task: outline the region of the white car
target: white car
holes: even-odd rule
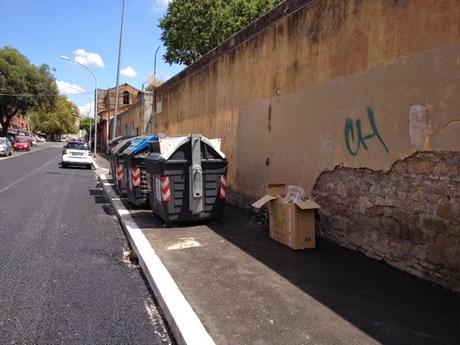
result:
[[[64,147],[62,154],[61,164],[64,169],[68,166],[84,166],[91,170],[93,161],[90,155],[90,152],[86,143],[81,141],[69,141]]]
[[[2,155],[7,156],[7,155],[11,156],[12,154],[13,148],[11,143],[9,139],[5,137],[0,137],[0,155]]]

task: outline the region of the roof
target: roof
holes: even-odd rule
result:
[[[141,90],[135,87],[130,84],[126,83],[119,85],[119,87],[128,86],[136,90],[141,91]],[[116,86],[106,89],[96,89],[99,91],[103,91],[107,92],[112,90],[116,90]]]

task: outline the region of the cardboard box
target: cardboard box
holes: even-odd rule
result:
[[[315,234],[315,210],[321,207],[312,200],[306,200],[294,203],[290,202],[286,203],[282,201],[285,195],[285,185],[269,185],[268,194],[264,196],[253,204],[252,206],[259,209],[268,203],[269,207],[269,229],[270,237],[294,249],[306,249],[315,248],[316,243]]]

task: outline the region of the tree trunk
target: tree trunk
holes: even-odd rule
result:
[[[6,136],[11,119],[10,117],[3,117],[3,115],[0,119],[0,123],[2,126],[2,136]],[[5,118],[6,118],[6,120],[4,120]]]
[[[6,136],[8,129],[10,123],[13,117],[17,115],[18,110],[19,109],[15,108],[10,112],[6,112],[8,113],[5,115],[1,115],[0,118],[0,123],[2,126],[2,132],[3,136]]]

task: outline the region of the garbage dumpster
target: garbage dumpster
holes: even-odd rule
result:
[[[120,195],[125,193],[124,182],[122,186],[122,183],[124,170],[123,166],[123,162],[124,156],[120,154],[128,147],[132,144],[130,143],[136,138],[132,138],[126,139],[121,141],[111,149],[110,153],[111,169],[111,174],[113,179],[115,190]]]
[[[119,136],[117,137],[112,139],[108,141],[109,153],[110,155],[112,152],[113,148],[117,145],[122,141],[128,139],[130,139],[134,136]]]
[[[123,151],[124,161],[123,159],[124,170],[124,174],[126,177],[126,193],[129,202],[137,206],[143,205],[148,203],[148,192],[144,158],[149,154],[149,143],[157,142],[158,138],[156,135],[148,135],[150,136],[145,136],[140,140]]]
[[[225,203],[227,184],[227,160],[220,149],[220,139],[211,140],[198,134],[190,135],[164,138],[151,145],[149,156],[145,160],[148,182],[150,205],[153,213],[168,224],[186,221],[207,220],[217,220],[222,217]]]
[[[111,173],[116,192],[119,193],[119,185],[118,181],[122,178],[119,172],[120,169],[116,169],[120,164],[122,168],[122,166],[123,162],[120,163],[120,158],[118,154],[127,148],[131,143],[132,138],[128,138],[130,139],[126,139],[122,140],[116,145],[110,149],[110,173]]]

